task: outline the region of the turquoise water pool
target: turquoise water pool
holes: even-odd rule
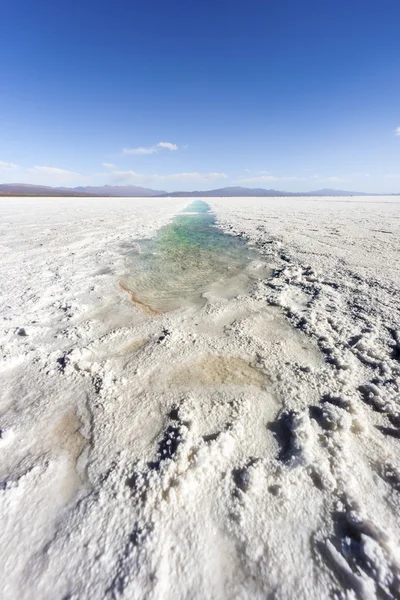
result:
[[[154,239],[138,241],[139,250],[131,253],[129,268],[130,273],[124,283],[133,296],[133,300],[155,312],[165,312],[189,305],[203,305],[207,299],[204,294],[225,297],[232,297],[240,293],[250,284],[251,278],[248,267],[252,260],[259,258],[258,253],[237,236],[227,234],[215,225],[215,217],[207,203],[203,201],[195,201],[178,214],[170,223],[162,227]]]

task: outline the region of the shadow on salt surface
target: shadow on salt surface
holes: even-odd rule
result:
[[[269,381],[268,376],[241,358],[206,355],[201,358],[187,363],[173,372],[168,381],[169,384],[180,386],[192,386],[197,385],[201,386],[224,385],[255,386],[265,389]]]
[[[248,289],[255,278],[266,275],[266,266],[262,262],[258,253],[239,237],[230,235],[216,227],[215,218],[207,204],[202,201],[195,201],[167,225],[163,227],[154,239],[138,241],[135,249],[130,252],[129,265],[130,274],[120,284],[121,289],[129,293],[131,301],[139,308],[151,315],[163,313],[187,306],[201,307],[207,302],[207,296],[230,299],[235,297]]]
[[[65,476],[60,482],[58,488],[58,492],[67,501],[72,498],[77,489],[81,486],[84,478],[83,473],[80,473],[78,467],[78,461],[89,441],[81,432],[83,424],[81,420],[74,410],[70,410],[62,415],[62,416],[56,423],[49,436],[49,440],[54,452],[61,452],[64,458],[65,466]]]

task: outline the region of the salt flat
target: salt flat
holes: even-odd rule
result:
[[[131,281],[131,252],[193,201],[185,198],[0,198],[1,268],[2,292],[0,442],[0,565],[3,599],[87,598],[172,599],[291,598],[398,598],[400,593],[400,204],[396,197],[356,198],[207,198],[221,229],[248,242],[257,255],[247,269],[253,272],[251,285],[238,294],[226,292],[226,284],[216,281],[204,294],[205,303],[185,303],[174,311],[157,314],[143,309],[120,285]]]

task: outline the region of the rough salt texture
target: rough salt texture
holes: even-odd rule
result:
[[[393,197],[338,199],[209,199],[221,227],[248,240],[259,249],[263,274],[249,292],[235,299],[222,299],[211,290],[204,308],[189,307],[156,317],[142,312],[119,286],[129,268],[128,256],[135,239],[151,236],[191,199],[1,199],[0,210],[2,301],[0,439],[0,568],[4,600],[62,598],[192,599],[237,598],[311,599],[396,598],[400,596],[400,248],[400,205]]]

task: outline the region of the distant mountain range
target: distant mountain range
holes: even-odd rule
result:
[[[352,196],[376,196],[380,194],[329,189],[324,189],[307,192],[288,192],[271,189],[235,187],[228,187],[205,191],[167,192],[163,190],[158,190],[130,185],[122,186],[105,185],[101,186],[81,186],[73,188],[44,186],[28,184],[12,183],[14,184],[0,184],[0,196],[68,196],[87,197],[279,197]]]
[[[109,185],[99,186],[81,186],[73,188],[61,187],[55,187],[38,185],[15,183],[10,184],[0,184],[0,196],[92,196],[97,197],[101,196],[110,197],[133,197],[162,196],[168,193],[163,190],[154,190],[147,188],[135,186],[113,186]]]
[[[163,190],[158,190],[130,185],[122,186],[117,186],[106,185],[102,186],[91,186],[72,188],[74,190],[92,195],[103,196],[133,197],[162,196],[167,194],[167,192]]]
[[[324,196],[352,196],[350,195],[360,196],[375,195],[361,192],[354,192],[330,189],[324,189],[308,192],[289,192],[272,189],[254,188],[246,188],[237,186],[235,187],[228,187],[206,191],[180,192],[167,193],[166,196],[171,197],[258,197],[287,197]]]

